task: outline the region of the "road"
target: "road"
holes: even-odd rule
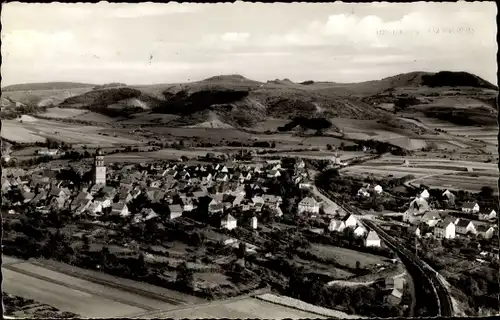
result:
[[[84,279],[44,267],[28,261],[16,259],[4,256],[2,265],[3,281],[3,290],[8,293],[27,298],[52,306],[60,310],[75,313],[84,318],[91,318],[95,317],[106,318],[127,317],[135,314],[160,310],[166,310],[189,304],[181,302],[166,302],[164,298],[154,293],[147,295],[131,287],[125,280],[122,286],[107,284],[102,281],[94,282],[88,277]]]

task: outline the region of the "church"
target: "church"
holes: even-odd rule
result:
[[[97,149],[95,154],[93,167],[92,174],[93,176],[92,181],[94,185],[106,185],[106,168],[104,164],[104,157],[102,153],[101,149]]]

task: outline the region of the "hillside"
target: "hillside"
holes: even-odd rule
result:
[[[138,114],[145,119],[144,113],[151,114],[151,119],[161,119],[152,115],[172,115],[154,123],[158,125],[173,126],[250,127],[269,118],[284,119],[289,120],[297,117],[310,118],[341,118],[365,120],[382,120],[398,126],[409,127],[408,122],[400,124],[399,116],[429,117],[457,123],[464,123],[476,125],[489,124],[496,120],[496,86],[474,75],[464,72],[449,72],[443,71],[438,73],[416,72],[402,74],[374,81],[347,84],[307,81],[299,84],[286,79],[278,79],[265,82],[255,81],[240,75],[221,75],[194,82],[145,86],[129,86],[119,83],[98,86],[86,84],[64,83],[30,84],[30,88],[67,87],[81,85],[87,86],[86,90],[78,93],[74,92],[63,95],[56,90],[51,94],[49,90],[44,93],[43,99],[33,100],[39,104],[57,106],[61,108],[84,109],[112,117],[126,117],[131,118]],[[27,88],[28,84],[6,87],[10,90],[9,103],[25,100],[12,98],[18,94],[22,98],[26,94],[12,89]]]
[[[20,84],[10,85],[2,88],[2,92],[15,91],[20,91],[41,90],[62,90],[66,89],[85,88],[91,88],[95,86],[94,84],[83,83],[67,82],[48,82],[46,83],[32,83]]]

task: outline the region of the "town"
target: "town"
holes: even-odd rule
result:
[[[397,316],[409,314],[413,294],[404,277],[404,268],[376,231],[363,221],[372,221],[413,250],[435,266],[438,260],[436,240],[444,247],[456,247],[459,255],[468,259],[471,265],[498,264],[498,234],[496,209],[483,207],[476,202],[464,201],[448,190],[438,195],[435,190],[417,190],[413,200],[410,196],[404,212],[386,214],[374,200],[389,192],[380,185],[358,182],[361,187],[343,191],[353,204],[371,203],[372,209],[352,211],[349,202],[337,203],[324,196],[331,191],[340,190],[338,181],[325,187],[317,176],[333,174],[339,180],[337,168],[342,167],[336,152],[320,174],[311,160],[296,158],[283,158],[275,160],[238,160],[232,155],[219,158],[208,155],[205,160],[183,158],[176,161],[159,161],[135,164],[106,164],[104,152],[96,148],[91,167],[77,161],[65,167],[53,168],[44,163],[27,170],[6,167],[2,176],[2,207],[8,213],[4,215],[3,253],[11,256],[49,259],[122,277],[147,282],[207,299],[226,298],[266,288],[316,305],[325,298],[314,297],[304,298],[320,283],[330,290],[349,283],[378,283],[372,290],[381,300],[368,301],[362,316]],[[296,286],[287,285],[279,278],[295,274],[314,275],[312,282]],[[361,302],[352,302],[344,305],[319,303],[323,307],[335,308],[350,313],[359,310]],[[483,190],[482,202],[492,198],[492,190]]]

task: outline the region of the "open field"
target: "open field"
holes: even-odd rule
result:
[[[69,288],[65,286],[10,270],[2,267],[3,279],[3,290],[9,293],[19,296],[35,300],[55,307],[60,310],[76,313],[83,317],[120,317],[147,310],[137,307],[128,305],[108,299],[96,294],[92,294],[73,288]]]
[[[37,141],[44,142],[45,138],[49,138],[66,142],[67,143],[90,143],[104,145],[115,145],[138,144],[139,141],[129,138],[99,135],[98,132],[102,128],[94,126],[88,126],[72,124],[68,124],[60,122],[41,119],[29,122],[25,121],[21,122],[17,120],[2,120],[2,137],[18,142],[35,142]]]
[[[84,318],[93,317],[125,317],[140,313],[177,308],[181,305],[204,302],[204,300],[170,290],[139,282],[115,277],[94,271],[83,269],[52,261],[42,260],[32,263],[21,260],[4,257],[4,263],[2,267],[3,277],[3,290],[8,293],[27,298],[56,307],[62,311],[74,312]]]
[[[206,301],[204,299],[187,294],[142,282],[118,277],[92,270],[90,270],[73,266],[61,262],[50,260],[37,260],[35,264],[57,271],[78,277],[89,278],[96,279],[108,283],[151,293],[160,297],[164,297],[184,303],[201,303]]]
[[[60,108],[59,108],[56,107],[52,108],[48,108],[45,113],[39,114],[42,116],[54,118],[72,118],[82,114],[86,113],[87,111],[83,109]]]
[[[46,138],[27,128],[19,124],[19,122],[10,120],[2,120],[1,137],[9,140],[22,143],[26,143],[45,142]]]
[[[239,299],[234,299],[226,301],[218,301],[208,304],[198,305],[180,309],[156,313],[149,313],[139,318],[158,318],[162,319],[169,318],[177,319],[194,318],[214,318],[218,319],[223,318],[239,319],[248,318],[271,319],[292,319],[315,318],[326,318],[326,316],[321,316],[315,313],[305,311],[275,303],[268,302],[261,299],[250,297]]]
[[[333,259],[340,263],[352,268],[356,268],[356,262],[359,261],[362,268],[369,267],[378,264],[385,264],[384,257],[371,254],[338,247],[325,245],[313,244],[310,249],[312,253],[318,256]]]
[[[465,190],[473,192],[478,192],[484,186],[489,186],[497,190],[497,184],[499,172],[497,164],[492,163],[488,163],[468,161],[427,158],[386,156],[381,159],[366,162],[359,166],[353,166],[340,170],[344,173],[362,175],[371,174],[381,177],[386,177],[390,175],[396,178],[411,175],[421,179],[412,181],[413,185],[425,184],[430,187],[454,190]],[[408,160],[409,164],[407,167],[403,165],[403,160]]]

